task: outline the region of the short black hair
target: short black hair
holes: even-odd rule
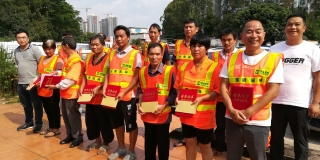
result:
[[[147,48],[149,54],[150,49],[153,48],[160,47],[161,51],[161,54],[163,52],[163,48],[161,44],[157,42],[153,42],[148,45],[148,50]]]
[[[238,39],[238,33],[234,30],[230,28],[227,28],[223,29],[220,33],[220,40],[223,38],[221,37],[227,35],[232,34],[234,39]]]
[[[156,28],[160,34],[161,30],[162,31],[161,27],[156,23],[155,23],[151,24],[151,26],[149,28],[149,32],[151,28]]]
[[[75,50],[77,45],[76,46],[76,42],[74,38],[69,36],[65,36],[62,40],[61,45],[68,45],[70,48],[71,49]]]
[[[28,31],[27,31],[24,29],[18,29],[15,33],[15,37],[17,37],[17,34],[24,33],[29,37],[29,35]]]
[[[114,30],[114,36],[116,33],[116,31],[120,30],[124,30],[127,36],[130,37],[130,31],[126,26],[122,25],[119,25],[115,27]]]
[[[56,49],[56,45],[55,41],[51,39],[46,39],[48,40],[43,41],[42,48],[45,49]]]
[[[207,51],[210,47],[211,40],[210,37],[203,33],[196,33],[192,38],[191,37],[190,46],[193,45],[199,44],[205,46],[205,47]]]
[[[199,26],[198,22],[194,19],[192,18],[188,18],[190,19],[186,19],[184,22],[184,25],[192,23],[196,24],[195,25],[195,27],[199,27]]]
[[[101,44],[104,45],[105,45],[105,38],[104,38],[99,34],[95,35],[90,38],[89,44],[91,44],[91,41],[98,39]]]
[[[65,31],[62,36],[64,37],[65,36],[72,36],[73,38],[73,33],[70,31]]]
[[[108,37],[103,33],[102,32],[97,34],[97,35],[101,36],[105,39]]]
[[[294,17],[298,17],[302,18],[305,25],[306,25],[306,19],[305,15],[304,15],[300,13],[294,13],[290,15],[289,15],[286,20],[286,24],[287,23],[289,19]]]
[[[241,30],[242,32],[244,28],[247,23],[253,21],[257,21],[261,23],[263,30],[264,28],[262,21],[258,19],[249,19],[245,21],[242,26]]]

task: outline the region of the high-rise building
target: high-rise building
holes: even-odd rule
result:
[[[107,18],[103,19],[101,19],[101,23],[100,28],[101,29],[100,32],[104,33],[106,36],[108,31],[107,28]]]
[[[113,29],[114,31],[114,29],[118,24],[118,17],[114,15],[108,15],[107,19],[106,17],[107,21],[107,34],[105,35],[110,36],[114,36]]]
[[[100,27],[98,15],[94,14],[89,14],[87,18],[88,26],[88,32],[97,33],[101,32],[100,31]]]
[[[81,21],[80,24],[81,30],[86,33],[88,30],[87,26],[87,22],[85,21]]]

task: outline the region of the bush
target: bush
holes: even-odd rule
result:
[[[15,65],[13,57],[11,57],[11,54],[6,52],[6,51],[1,45],[0,47],[0,96],[8,97],[17,95],[17,85],[18,77],[17,68]]]

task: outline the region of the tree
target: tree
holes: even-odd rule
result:
[[[72,6],[63,0],[0,0],[0,37],[5,40],[14,40],[14,32],[19,29],[23,28],[30,32],[30,41],[42,41],[49,38],[59,41],[61,40],[62,34],[64,31],[69,30],[73,32],[76,37],[81,35],[80,26],[80,19],[78,16],[79,12],[74,10]]]
[[[265,33],[266,31],[265,43],[270,42],[273,44],[278,40],[284,40],[284,33],[283,33],[285,25],[286,18],[290,13],[291,15],[291,10],[288,9],[276,4],[277,3],[252,3],[250,6],[244,9],[238,11],[234,13],[232,13],[225,15],[222,23],[224,28],[229,27],[233,28],[239,32],[240,34],[242,26],[244,22],[250,19],[259,19],[262,23],[264,25]]]

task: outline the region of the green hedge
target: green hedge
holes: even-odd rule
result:
[[[1,46],[0,47],[0,96],[4,97],[8,97],[17,95],[17,83],[18,77],[17,68],[15,65],[13,57],[11,57],[12,53],[7,53],[5,49]]]

